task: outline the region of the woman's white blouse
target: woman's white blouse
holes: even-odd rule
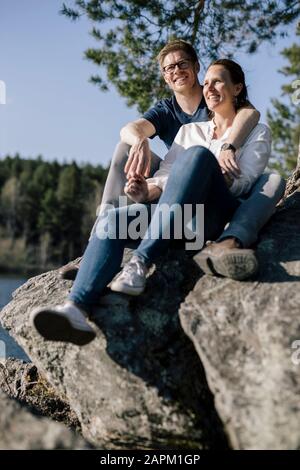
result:
[[[173,163],[185,149],[194,146],[203,146],[210,150],[218,160],[221,150],[221,146],[228,138],[231,128],[228,128],[220,139],[213,139],[215,125],[212,119],[206,122],[192,123],[183,125],[179,130],[169,151],[166,155],[164,160],[160,164],[159,170],[154,173],[153,177],[147,179],[147,182],[154,184],[164,190]],[[235,178],[230,190],[235,196],[239,196],[248,192],[256,180],[263,172],[268,162],[271,152],[271,133],[269,127],[264,124],[258,123],[249,135],[243,146],[237,150],[236,155],[241,174],[239,178]]]

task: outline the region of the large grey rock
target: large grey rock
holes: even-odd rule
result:
[[[94,321],[97,326],[97,339],[82,348],[61,343],[46,342],[34,332],[28,321],[32,308],[50,303],[54,305],[63,302],[71,285],[70,281],[60,281],[57,272],[53,271],[33,278],[15,292],[12,302],[1,311],[1,322],[19,342],[33,362],[57,391],[70,405],[79,419],[84,437],[97,446],[110,448],[226,448],[227,444],[221,423],[215,413],[212,397],[207,386],[204,372],[194,347],[182,330],[178,317],[179,306],[199,276],[200,270],[179,250],[175,257],[166,255],[149,281],[147,290],[143,296],[136,298],[110,293],[102,297],[94,313]]]
[[[256,281],[240,282],[205,276],[201,278],[180,308],[180,318],[183,328],[192,341],[204,365],[209,385],[215,397],[216,408],[228,432],[233,447],[239,449],[300,449],[300,355],[291,345],[300,338],[300,195],[296,193],[285,204],[284,208],[276,214],[263,233],[258,248],[258,253],[261,269]]]
[[[60,449],[80,449],[89,448],[82,438],[77,436],[63,425],[58,423],[53,422],[49,419],[33,415],[30,411],[20,405],[17,401],[10,398],[0,390],[0,450],[26,450],[41,449],[45,450]]]
[[[300,236],[299,232],[300,194],[295,193],[274,217],[263,233],[258,248],[261,270],[256,281],[240,282],[219,278],[203,277],[192,261],[181,251],[166,255],[149,280],[147,290],[139,299],[110,293],[101,298],[93,316],[98,328],[97,340],[84,348],[42,341],[30,328],[28,318],[31,309],[37,305],[61,303],[72,284],[59,280],[56,272],[51,272],[32,279],[17,291],[12,302],[2,312],[2,323],[21,344],[34,363],[76,413],[81,424],[84,436],[97,445],[107,448],[196,448],[225,448],[226,443],[220,423],[214,411],[213,401],[208,391],[200,358],[204,366],[209,385],[215,397],[215,405],[233,447],[237,449],[300,449],[300,382],[298,360],[300,356],[292,347],[294,340],[300,340],[300,294],[298,289],[300,278]],[[183,333],[180,323],[191,341]]]
[[[26,404],[36,411],[38,414],[49,417],[56,421],[60,421],[72,428],[80,432],[80,424],[75,413],[71,410],[68,402],[61,396],[57,392],[46,379],[37,369],[35,365],[15,358],[8,358],[0,364],[0,389],[12,398],[16,399],[20,402]]]

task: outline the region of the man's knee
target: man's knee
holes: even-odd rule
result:
[[[159,170],[160,164],[163,160],[157,155],[153,152],[151,152],[151,163],[150,168],[149,177],[152,177],[153,176],[155,172]]]
[[[126,163],[128,159],[128,154],[131,146],[121,141],[117,145],[114,152],[112,159],[110,168],[116,169],[120,169],[124,170]]]

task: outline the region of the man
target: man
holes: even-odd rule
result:
[[[173,93],[172,97],[160,101],[139,119],[129,123],[120,131],[121,141],[116,147],[105,186],[99,215],[103,214],[107,203],[117,207],[119,203],[119,196],[128,193],[127,180],[140,176],[151,177],[158,168],[161,160],[158,156],[151,152],[148,139],[158,136],[169,149],[181,125],[193,122],[208,120],[208,111],[203,96],[203,89],[198,80],[198,74],[200,67],[196,53],[190,44],[182,40],[176,40],[167,44],[158,55],[158,60],[163,77]],[[258,265],[254,251],[247,248],[255,242],[259,231],[273,213],[276,205],[284,191],[284,182],[278,174],[263,174],[256,183],[249,196],[239,207],[230,224],[216,242],[211,243],[194,258],[204,272],[242,280],[251,276],[256,272]],[[259,120],[259,112],[249,104],[240,110],[235,119],[227,141],[222,147],[219,163],[226,179],[239,175],[240,171],[234,153],[246,140],[248,136]],[[63,278],[74,279],[79,266],[74,264],[61,269]]]

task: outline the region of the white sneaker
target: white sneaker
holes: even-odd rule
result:
[[[134,255],[128,263],[126,263],[122,270],[111,283],[110,287],[112,291],[119,292],[135,296],[139,295],[144,291],[146,283],[146,275],[149,269],[143,261],[139,257]]]
[[[31,323],[41,336],[43,336],[46,340],[70,342],[77,345],[85,345],[94,339],[96,335],[93,329],[89,325],[86,320],[82,310],[76,306],[73,302],[69,301],[62,305],[63,306],[38,308],[33,311],[30,316]]]

